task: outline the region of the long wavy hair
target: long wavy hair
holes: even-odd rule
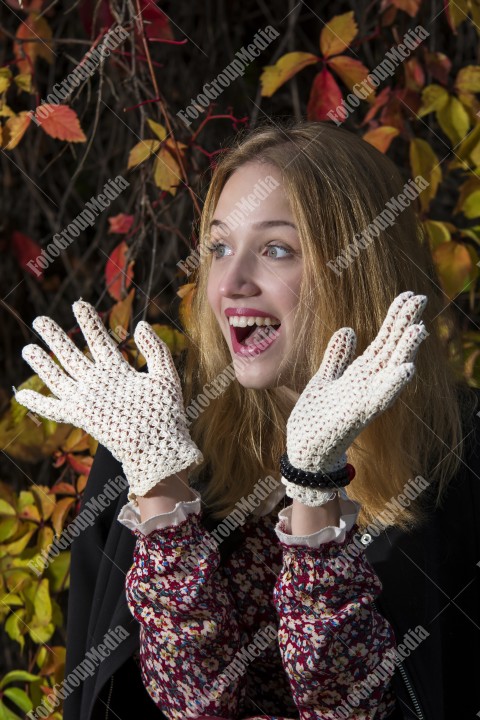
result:
[[[209,240],[209,227],[221,192],[228,178],[247,162],[273,163],[280,171],[298,230],[304,264],[298,307],[296,353],[292,365],[299,388],[304,388],[319,367],[332,332],[347,325],[356,331],[358,356],[376,336],[393,299],[406,289],[428,296],[428,303],[422,317],[430,334],[420,347],[415,361],[416,373],[393,404],[364,429],[347,452],[349,461],[356,467],[356,476],[347,489],[348,495],[362,504],[358,525],[366,526],[384,510],[387,502],[401,494],[407,481],[421,474],[435,490],[435,503],[439,505],[449,480],[458,470],[463,452],[462,423],[475,397],[462,376],[459,359],[460,335],[435,271],[428,242],[417,215],[416,202],[403,209],[393,224],[384,230],[339,275],[327,266],[384,210],[388,201],[402,192],[405,182],[392,161],[357,135],[327,123],[302,121],[260,126],[252,131],[242,131],[222,154],[209,183],[199,227],[196,255],[199,262],[189,281],[196,283],[187,330],[187,347],[181,371],[186,409],[232,367],[232,356],[207,298],[207,282],[212,255],[203,251]],[[202,501],[210,517],[222,520],[243,496],[248,496],[259,479],[271,475],[279,480],[279,459],[286,447],[286,422],[296,400],[282,388],[245,389],[231,372],[221,391],[214,393],[188,429],[203,453],[205,462],[190,473],[191,484],[202,489]],[[391,524],[406,529],[417,526],[426,515],[421,502],[415,502],[396,513]]]

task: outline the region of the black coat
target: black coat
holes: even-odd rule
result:
[[[377,602],[379,609],[392,625],[399,643],[409,629],[422,625],[431,635],[402,663],[425,720],[464,720],[476,718],[480,708],[480,419],[474,414],[467,429],[467,452],[461,469],[451,481],[442,508],[430,511],[428,523],[409,533],[387,528],[366,547],[367,557],[383,583],[383,590]],[[130,634],[97,668],[96,672],[65,698],[63,720],[113,720],[118,717],[162,720],[165,716],[156,706],[143,686],[138,666],[132,656],[139,647],[139,625],[128,610],[124,586],[126,573],[132,565],[135,535],[116,520],[127,499],[126,488],[97,519],[94,525],[81,532],[72,544],[71,573],[67,621],[66,677],[83,659],[90,648],[100,644],[109,628],[122,625]],[[106,480],[122,474],[122,468],[105,447],[99,445],[81,504],[101,493]],[[421,717],[411,710],[413,703],[402,675],[397,669],[394,679],[398,705],[394,720]],[[238,537],[234,532],[220,546],[222,558],[232,551]],[[204,525],[210,530],[216,525],[205,516]],[[475,392],[480,401],[480,391]]]

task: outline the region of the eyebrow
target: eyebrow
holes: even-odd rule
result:
[[[265,229],[273,227],[282,226],[289,226],[296,229],[296,225],[292,222],[281,220],[268,220],[257,222],[252,224],[252,228],[259,229]],[[213,220],[210,225],[210,227],[219,226],[223,226],[228,228],[227,224],[219,220]]]

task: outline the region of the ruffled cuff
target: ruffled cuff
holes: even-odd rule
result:
[[[300,545],[312,548],[318,548],[321,544],[332,541],[340,544],[345,541],[346,534],[353,526],[357,520],[361,506],[356,501],[349,499],[344,488],[341,488],[338,493],[340,504],[340,508],[341,514],[338,526],[328,526],[312,534],[301,536],[293,536],[291,533],[291,517],[293,506],[289,505],[278,513],[278,522],[274,529],[277,536],[281,542],[290,545]]]
[[[179,501],[171,511],[155,515],[141,523],[141,517],[139,509],[132,501],[123,506],[117,518],[118,521],[132,531],[137,531],[144,535],[148,534],[155,530],[178,525],[186,519],[191,513],[199,514],[201,509],[201,495],[191,487],[191,491],[197,499],[189,501]]]

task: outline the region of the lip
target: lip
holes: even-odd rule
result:
[[[276,320],[280,320],[274,315],[264,311],[251,308],[246,308],[240,307],[236,308],[230,307],[225,309],[225,316],[229,317],[232,316],[242,316],[265,317],[269,317]]]
[[[252,357],[259,355],[266,351],[278,338],[278,336],[281,331],[281,326],[276,330],[276,334],[271,337],[263,338],[259,344],[248,346],[243,345],[237,341],[234,327],[229,325],[231,342],[234,354],[243,356]],[[263,316],[269,316],[265,314]]]

